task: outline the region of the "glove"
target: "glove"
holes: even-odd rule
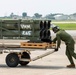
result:
[[[58,48],[56,48],[55,50],[57,53],[58,49]]]

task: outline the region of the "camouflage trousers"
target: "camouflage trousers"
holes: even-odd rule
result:
[[[66,54],[71,64],[74,64],[73,57],[76,59],[76,53],[74,51],[74,45],[76,44],[72,43],[69,43],[71,44],[67,44],[66,47]]]

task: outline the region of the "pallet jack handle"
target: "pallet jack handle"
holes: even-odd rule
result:
[[[33,61],[34,61],[44,57],[53,53],[57,51],[54,50],[53,51],[49,51],[43,54],[36,57],[30,60]]]

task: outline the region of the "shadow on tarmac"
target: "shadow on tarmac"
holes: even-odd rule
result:
[[[31,65],[23,66],[18,65],[17,67],[8,67],[7,65],[3,64],[1,65],[0,63],[0,68],[18,68],[22,69],[20,68],[31,69],[62,69],[67,67],[59,66],[45,66],[37,65],[39,66],[35,65]]]
[[[60,66],[45,66],[37,65],[39,66],[35,65],[28,65],[30,66],[26,66],[25,68],[34,69],[61,69],[66,67]]]

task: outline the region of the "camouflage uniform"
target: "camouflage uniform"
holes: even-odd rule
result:
[[[70,35],[66,32],[65,31],[60,29],[56,34],[56,38],[52,41],[55,42],[57,41],[57,48],[59,48],[61,43],[61,40],[65,42],[66,46],[66,54],[71,64],[74,64],[73,58],[72,58],[73,56],[76,60],[76,53],[74,53],[74,46],[75,42],[71,36],[72,35]]]

